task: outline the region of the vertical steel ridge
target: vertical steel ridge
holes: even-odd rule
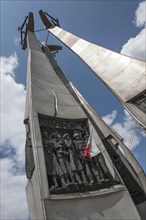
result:
[[[42,10],[40,10],[39,13],[42,20],[44,24],[44,25],[47,29],[52,28],[55,26],[53,25],[52,24],[48,19]]]
[[[27,30],[32,31],[30,32],[34,32],[34,17],[32,12],[29,12],[28,21]]]
[[[26,28],[25,31],[21,30],[21,37],[22,43],[21,41],[22,45],[22,49],[25,50],[26,50],[27,46],[27,31],[33,32],[34,34],[34,17],[32,12],[29,12],[28,19],[28,23],[25,23],[23,24],[23,28],[25,24],[26,24]],[[24,35],[24,39],[22,39],[22,32]]]

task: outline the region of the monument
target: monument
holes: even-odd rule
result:
[[[77,90],[67,79],[51,53],[62,48],[55,45],[42,45],[35,35],[33,13],[29,13],[23,24],[19,29],[21,34],[21,41],[22,49],[28,49],[27,80],[26,102],[25,117],[24,121],[26,128],[26,144],[25,148],[26,154],[26,173],[28,180],[26,191],[29,210],[31,220],[35,219],[44,220],[81,220],[122,219],[145,219],[146,186],[145,183],[145,175],[142,169],[132,154],[122,141],[122,138],[106,125],[100,117],[89,105]],[[59,22],[51,17],[54,27],[48,30],[53,31],[53,28],[59,28]],[[46,18],[42,10],[40,13],[44,21]]]

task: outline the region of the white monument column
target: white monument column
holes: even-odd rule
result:
[[[46,15],[43,11],[39,11],[40,15],[45,26],[48,30],[52,34],[63,43],[83,61],[93,72],[97,77],[101,79],[103,83],[107,86],[120,101],[124,106],[127,110],[144,129],[146,129],[146,63],[142,61],[120,54],[107,49],[89,42],[80,38],[69,32],[64,30],[60,27],[56,26],[49,21]]]

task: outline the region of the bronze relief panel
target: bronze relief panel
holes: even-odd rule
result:
[[[87,144],[90,135],[88,123],[87,119],[80,119],[75,120],[67,119],[56,118],[42,115],[39,115],[39,120],[44,150],[45,156],[46,168],[47,172],[50,191],[51,194],[71,193],[75,192],[79,192],[92,191],[106,187],[113,184],[113,180],[106,165],[103,157],[101,153],[96,156],[92,158],[88,158],[84,156],[84,150]]]

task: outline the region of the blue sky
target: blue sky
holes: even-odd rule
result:
[[[1,1],[1,80],[1,96],[2,100],[1,119],[1,174],[2,180],[1,187],[2,201],[1,210],[1,219],[28,219],[28,210],[26,202],[25,192],[26,180],[24,172],[24,153],[25,131],[23,122],[25,103],[25,88],[27,65],[27,51],[22,51],[19,42],[18,26],[22,24],[25,16],[31,11],[35,14],[35,31],[44,27],[39,16],[38,11],[41,9],[46,11],[51,15],[59,19],[62,28],[84,39],[117,52],[121,53],[144,60],[145,58],[145,45],[144,40],[145,20],[144,1],[132,0],[125,0],[77,1],[47,1],[27,0],[23,1],[5,0]],[[136,129],[132,144],[129,146],[129,140],[133,131],[134,121],[124,109],[116,98],[93,74],[81,61],[50,34],[48,44],[54,43],[63,46],[63,50],[57,54],[56,59],[67,77],[76,87],[98,114],[102,116],[104,120],[122,136],[127,144],[134,153],[142,167],[145,169],[145,138],[141,129],[136,126]],[[37,34],[38,39],[41,41],[46,41],[47,32],[44,31]]]

